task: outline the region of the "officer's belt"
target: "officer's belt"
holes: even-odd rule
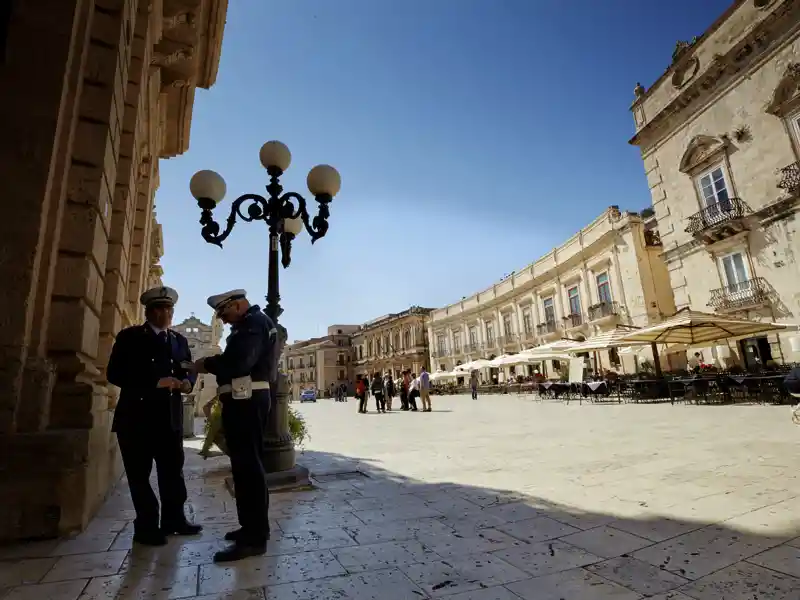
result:
[[[270,389],[270,384],[266,381],[252,381],[251,388],[253,390],[259,390]],[[217,387],[217,393],[221,395],[228,393],[232,393],[232,384],[226,384]]]

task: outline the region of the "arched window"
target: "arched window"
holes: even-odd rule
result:
[[[406,329],[404,332],[404,348],[407,349],[411,347],[411,334],[410,329]]]

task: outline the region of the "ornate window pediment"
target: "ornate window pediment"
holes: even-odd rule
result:
[[[800,63],[790,63],[787,66],[783,77],[774,92],[771,101],[765,108],[765,112],[778,116],[784,116],[786,112],[792,110],[795,106],[791,106],[795,100],[800,100]]]
[[[718,137],[705,135],[696,135],[689,143],[680,161],[679,170],[684,173],[690,173],[714,156],[722,152],[727,148],[728,142],[724,139]]]

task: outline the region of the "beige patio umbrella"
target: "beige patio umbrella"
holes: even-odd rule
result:
[[[775,323],[754,321],[728,317],[716,314],[694,311],[687,308],[681,310],[661,323],[642,329],[629,331],[620,341],[629,344],[647,342],[652,343],[656,375],[661,376],[661,369],[656,344],[685,344],[689,346],[698,346],[717,340],[749,336],[771,331],[786,329],[787,326]]]

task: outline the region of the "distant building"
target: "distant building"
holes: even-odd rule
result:
[[[527,266],[488,288],[432,312],[429,319],[432,368],[448,371],[461,364],[480,358],[492,359],[502,354],[513,353],[564,338],[582,340],[621,326],[644,327],[658,322],[676,310],[666,267],[660,256],[662,247],[649,210],[643,215],[621,211],[614,205],[561,245]],[[622,365],[619,354],[612,350],[600,352],[598,367],[615,368]],[[632,356],[626,370],[635,369]],[[553,373],[559,368],[548,361]]]
[[[412,306],[408,310],[383,316],[363,324],[353,338],[355,374],[390,373],[397,377],[402,370],[409,369],[418,374],[422,366],[430,368],[429,363],[428,327],[430,326],[430,315],[434,309]]]
[[[220,344],[223,332],[223,323],[213,314],[210,326],[193,315],[171,328],[187,338],[193,360],[220,353],[221,349]],[[203,406],[216,395],[216,378],[210,374],[201,374],[198,378],[193,391],[196,401],[196,409],[199,414]]]
[[[321,395],[330,394],[331,386],[335,387],[345,384],[351,390],[353,378],[353,367],[351,335],[361,328],[357,325],[332,325],[325,336],[294,342],[286,345],[279,361],[279,369],[287,375],[292,396],[296,401],[303,389],[317,389]]]

